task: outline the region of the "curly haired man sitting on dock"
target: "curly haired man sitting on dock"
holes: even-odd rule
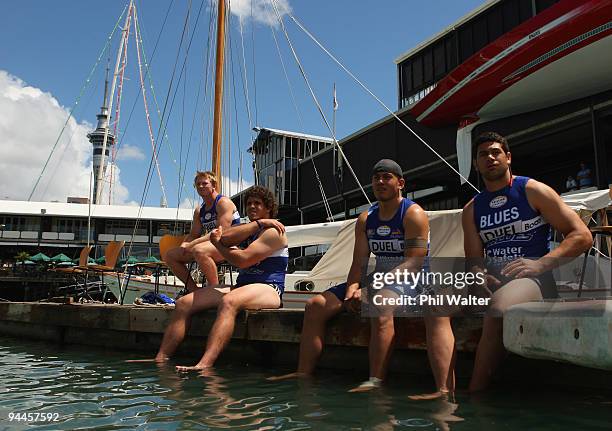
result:
[[[167,361],[186,336],[191,318],[196,313],[212,308],[217,308],[217,317],[208,336],[206,349],[200,361],[195,366],[177,366],[177,370],[182,371],[197,370],[212,367],[217,358],[229,341],[232,335],[237,314],[242,310],[249,309],[280,308],[288,260],[287,240],[283,229],[264,227],[258,220],[270,219],[276,215],[277,207],[273,194],[266,187],[254,186],[246,192],[247,215],[252,222],[233,227],[225,232],[221,226],[210,233],[210,241],[227,262],[240,268],[235,286],[219,285],[197,290],[177,300],[171,321],[165,332],[159,351],[152,361],[161,362]],[[235,247],[240,244],[242,248]]]

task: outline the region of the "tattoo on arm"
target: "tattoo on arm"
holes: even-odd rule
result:
[[[409,239],[405,239],[404,241],[404,245],[406,249],[411,248],[427,248],[427,240],[422,238],[411,238]]]

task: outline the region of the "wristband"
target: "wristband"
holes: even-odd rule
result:
[[[258,220],[255,221],[260,231],[261,229],[262,231],[263,227],[260,221]]]

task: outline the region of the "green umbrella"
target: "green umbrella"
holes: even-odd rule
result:
[[[152,257],[148,257],[140,261],[142,263],[157,263],[162,262],[154,256],[150,256]]]
[[[95,258],[95,263],[100,264],[105,264],[106,262],[105,256],[102,256],[100,257],[96,259]]]
[[[132,256],[130,256],[127,260],[125,259],[121,259],[118,264],[120,266],[122,266],[126,264],[126,263],[129,265],[133,265],[139,262],[139,261],[136,257]]]
[[[89,257],[88,258],[87,262],[88,264],[92,264],[96,263],[96,262],[93,258]],[[80,260],[80,258],[78,257],[73,259],[72,258],[72,263],[78,264]]]
[[[72,262],[72,261],[69,257],[62,253],[52,257],[50,260],[53,262],[60,263]]]
[[[39,252],[39,253],[31,257],[30,256],[30,261],[35,262],[48,262],[51,260],[48,256],[44,254]]]
[[[35,265],[36,263],[36,262],[29,260],[25,260],[27,261],[21,261],[17,262],[18,265],[22,264],[27,265]]]

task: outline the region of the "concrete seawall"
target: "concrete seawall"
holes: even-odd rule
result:
[[[0,335],[49,341],[64,345],[74,344],[87,345],[103,350],[121,350],[134,352],[133,358],[151,357],[155,354],[174,308],[130,305],[124,306],[105,304],[70,304],[5,302],[0,304]],[[232,341],[220,359],[220,363],[253,363],[290,369],[296,367],[302,326],[303,310],[280,310],[245,311],[238,315]],[[318,366],[336,370],[350,370],[366,375],[368,367],[367,349],[369,334],[368,319],[344,313],[329,321],[325,349]],[[611,386],[612,374],[555,362],[529,360],[512,355],[503,368],[503,379],[510,381],[519,378],[527,382],[531,377],[559,384],[559,372],[563,377],[563,383],[585,386]],[[425,331],[423,318],[396,318],[396,337],[395,350],[389,368],[389,373],[406,373],[431,379],[426,352]],[[453,325],[458,352],[457,373],[463,381],[470,375],[474,351],[480,336],[482,320],[474,316],[454,318]],[[209,311],[194,316],[188,336],[176,355],[195,363],[202,353],[208,335],[217,312]]]
[[[90,345],[106,349],[134,351],[139,355],[151,356],[156,352],[165,328],[169,321],[173,308],[151,306],[99,304],[71,304],[6,302],[0,304],[0,334],[70,344]],[[247,311],[238,315],[232,341],[221,359],[233,361],[237,359],[270,363],[290,367],[296,364],[303,317],[303,310],[275,310]],[[360,369],[367,370],[367,350],[369,335],[368,319],[344,313],[331,320],[328,326],[325,351],[321,363],[321,367]],[[418,369],[427,370],[425,330],[422,318],[397,318],[396,323],[396,353],[391,367],[406,371],[406,356],[414,356],[419,359]],[[202,353],[206,337],[212,326],[217,312],[213,310],[194,315],[188,337],[177,354],[196,359]],[[478,317],[457,319],[455,326],[459,351],[473,352],[476,346],[480,332],[481,321]]]

